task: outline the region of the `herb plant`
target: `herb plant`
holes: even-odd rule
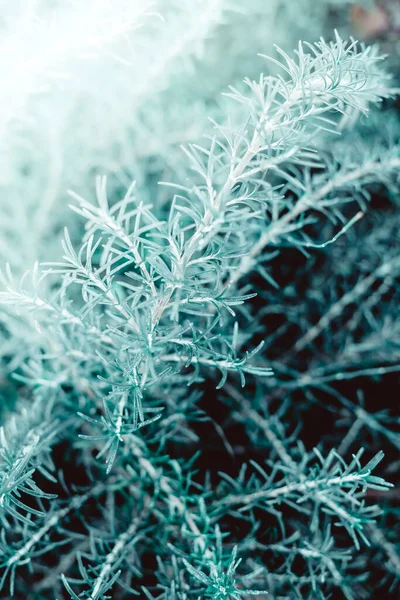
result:
[[[270,598],[283,599],[372,598],[377,589],[388,595],[397,587],[400,574],[394,482],[400,444],[398,417],[385,406],[371,408],[364,381],[376,389],[400,370],[397,314],[399,262],[397,194],[400,162],[397,114],[387,108],[397,92],[377,47],[345,40],[335,31],[332,41],[302,42],[290,55],[278,47],[273,57],[261,56],[267,73],[226,90],[223,113],[202,140],[184,144],[172,181],[159,181],[159,187],[135,181],[124,189],[98,174],[92,195],[70,191],[71,208],[83,231],[81,242],[65,227],[60,258],[37,263],[21,277],[9,262],[2,269],[0,298],[4,364],[4,403],[0,445],[1,597],[105,600],[135,596],[150,600]],[[379,193],[385,208],[374,207]]]

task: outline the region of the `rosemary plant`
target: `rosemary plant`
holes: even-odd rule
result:
[[[377,47],[344,41],[336,31],[332,41],[299,44],[291,56],[278,47],[274,57],[261,56],[267,73],[232,87],[225,93],[224,113],[200,142],[185,144],[173,182],[162,181],[143,192],[143,181],[133,182],[123,191],[99,174],[93,194],[70,191],[72,222],[82,223],[82,242],[65,227],[61,258],[36,264],[20,279],[18,265],[6,264],[1,273],[1,324],[4,341],[4,384],[0,390],[13,406],[5,406],[0,438],[1,597],[103,600],[136,596],[149,600],[236,600],[253,597],[282,599],[373,598],[374,590],[395,590],[400,576],[395,504],[390,501],[400,440],[398,418],[386,406],[370,411],[360,380],[376,385],[400,371],[397,302],[400,269],[397,200],[400,160],[397,114],[376,109],[383,100],[388,105],[396,92]],[[386,200],[385,209],[373,208],[377,192]],[[340,387],[350,381],[359,387]]]

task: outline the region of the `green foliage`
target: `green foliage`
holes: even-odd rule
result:
[[[8,263],[1,275],[1,321],[8,346],[4,354],[7,385],[18,394],[15,412],[5,418],[0,443],[1,590],[13,596],[100,600],[138,596],[152,600],[237,599],[251,597],[326,599],[335,593],[348,600],[368,597],[369,570],[376,556],[387,556],[382,585],[398,581],[400,570],[395,537],[385,534],[393,511],[380,508],[382,493],[391,493],[392,484],[376,472],[384,457],[381,446],[399,448],[398,420],[387,410],[372,412],[363,407],[361,391],[348,397],[335,383],[365,377],[381,377],[399,371],[396,304],[390,291],[398,293],[399,248],[391,244],[389,217],[377,215],[372,230],[363,233],[364,249],[355,237],[369,215],[374,190],[391,197],[394,219],[400,167],[397,115],[388,118],[388,135],[377,112],[367,127],[363,120],[374,104],[390,101],[396,94],[377,47],[344,41],[336,32],[333,40],[299,44],[292,58],[282,49],[265,63],[280,72],[246,80],[226,93],[226,112],[203,142],[185,145],[175,183],[161,182],[160,192],[144,193],[136,182],[121,195],[107,187],[107,177],[97,176],[94,201],[72,191],[73,210],[84,223],[80,245],[65,227],[61,258],[36,265],[19,280]],[[305,422],[309,411],[322,406],[339,420],[332,439],[308,442],[293,425]],[[203,428],[214,430],[232,464],[229,469],[220,468],[216,457],[202,470],[208,440]],[[289,251],[303,258],[302,266],[284,283]],[[361,461],[363,450],[348,452],[365,429],[369,459]],[[240,430],[250,450],[242,462],[233,432]],[[282,340],[292,327],[297,334],[287,350]],[[227,409],[227,420],[215,418],[216,404]],[[271,317],[283,316],[282,325],[267,321]],[[317,260],[325,260],[329,271],[319,269]],[[25,335],[31,344],[12,344]],[[155,201],[170,193],[170,201]]]

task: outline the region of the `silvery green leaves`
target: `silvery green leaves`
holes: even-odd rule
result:
[[[208,571],[208,575],[198,568],[194,567],[187,559],[183,559],[186,569],[196,583],[201,585],[198,593],[203,593],[205,598],[211,598],[217,600],[239,600],[243,597],[250,596],[266,596],[269,592],[258,590],[253,590],[245,585],[245,583],[257,577],[262,570],[262,568],[256,570],[241,577],[236,572],[242,560],[237,558],[238,548],[235,546],[232,551],[229,562],[222,555],[221,533],[217,534],[217,543],[216,550],[209,551],[210,557],[203,562],[207,563]],[[224,568],[224,562],[228,565]]]
[[[239,322],[246,318],[246,302],[252,295],[234,292],[241,278],[256,265],[258,253],[285,236],[295,245],[300,243],[298,231],[307,224],[306,213],[331,192],[335,179],[313,191],[301,184],[301,176],[292,169],[319,165],[318,153],[311,146],[313,137],[332,115],[349,109],[366,110],[366,102],[390,96],[386,73],[376,67],[379,57],[374,49],[358,48],[355,42],[346,45],[337,35],[334,43],[320,42],[306,49],[300,44],[295,61],[281,51],[285,77],[262,76],[259,83],[249,82],[246,96],[234,90],[231,95],[245,105],[246,123],[238,132],[219,127],[208,148],[194,145],[186,151],[193,177],[191,185],[179,186],[166,219],[160,219],[153,207],[141,201],[133,184],[121,200],[111,205],[108,200],[105,177],[97,180],[95,205],[73,193],[78,205],[73,209],[86,219],[86,234],[79,251],[75,249],[66,230],[63,243],[64,261],[47,264],[46,274],[63,278],[57,295],[50,300],[42,300],[34,287],[31,295],[15,291],[9,273],[2,299],[6,304],[21,299],[26,307],[40,307],[42,316],[59,319],[60,340],[54,356],[54,340],[45,352],[58,358],[68,344],[68,364],[62,372],[61,382],[69,384],[71,371],[79,372],[80,390],[90,391],[92,410],[104,410],[102,418],[107,431],[110,467],[122,437],[145,422],[143,400],[146,395],[160,397],[161,382],[188,370],[192,371],[194,380],[211,368],[221,371],[220,387],[232,372],[238,373],[244,386],[246,373],[261,376],[271,374],[270,368],[254,364],[252,357],[259,348],[247,353],[239,349],[246,339],[237,331],[232,337],[232,318]],[[287,190],[303,188],[302,197],[291,205],[286,201]],[[360,169],[360,177],[351,173],[357,183],[368,168]],[[40,329],[45,327],[46,319],[37,322]],[[93,376],[95,371],[101,376],[97,383]],[[75,294],[79,287],[81,291],[81,301]]]
[[[227,95],[237,103],[208,140],[186,146],[180,166],[182,179],[161,189],[170,195],[167,204],[157,202],[162,196],[133,184],[124,192],[111,192],[105,177],[96,178],[94,202],[73,191],[74,210],[85,229],[80,246],[66,227],[62,244],[63,258],[35,268],[17,285],[9,267],[3,275],[0,301],[7,309],[3,322],[24,323],[36,332],[35,346],[19,352],[16,377],[23,396],[37,398],[44,424],[31,423],[22,437],[3,437],[0,505],[3,522],[19,535],[13,547],[3,535],[5,580],[60,543],[67,543],[66,556],[43,588],[72,598],[103,599],[121,589],[158,600],[232,599],[264,593],[296,598],[324,598],[337,588],[349,599],[363,567],[352,577],[351,552],[372,540],[370,529],[380,510],[366,501],[367,493],[388,491],[390,484],[373,473],[384,455],[379,453],[363,466],[359,452],[347,463],[339,452],[308,448],[286,424],[285,408],[297,414],[291,386],[303,390],[311,385],[290,363],[275,357],[273,371],[268,356],[279,334],[265,330],[262,319],[268,310],[284,316],[283,327],[295,322],[304,336],[295,341],[297,350],[310,346],[338,315],[337,303],[320,302],[330,286],[311,291],[306,308],[299,306],[297,279],[283,292],[267,267],[285,248],[326,252],[349,238],[367,209],[372,185],[396,191],[399,164],[397,143],[376,143],[368,154],[354,147],[341,151],[334,134],[346,131],[369,106],[393,94],[376,49],[345,42],[336,34],[334,41],[300,45],[293,59],[278,50],[283,74],[262,76]],[[201,479],[192,469],[196,449],[205,442],[192,423],[212,420],[200,404],[203,392],[212,388],[221,390],[228,408],[236,411],[227,420],[241,425],[258,458],[236,475],[236,450],[224,432],[225,420],[215,424],[215,431],[231,455],[235,474],[223,472],[216,483],[217,458],[212,447],[213,477]],[[85,492],[71,485],[69,501],[58,500],[36,483],[36,476],[54,478],[51,456],[56,438],[72,448],[88,481]],[[158,570],[152,585],[141,585],[147,554],[158,555]],[[323,363],[316,347],[316,372],[323,384],[334,366]],[[318,292],[320,315],[317,323],[304,314]],[[385,279],[397,260],[392,254],[385,268],[377,264],[375,276]],[[355,300],[347,291],[338,297],[339,308]],[[281,404],[276,414],[268,415],[267,399]],[[117,478],[127,490],[114,493],[112,478]],[[364,284],[354,284],[361,298],[370,289]],[[373,422],[376,428],[385,423],[385,415],[378,415]],[[20,495],[33,495],[35,505],[26,504]],[[96,478],[104,479],[102,491],[96,494]],[[268,551],[276,561],[267,574]],[[92,502],[93,515],[85,513],[86,502]],[[262,294],[262,306],[256,304],[257,293]],[[289,408],[280,402],[287,393]],[[16,304],[18,316],[10,316]]]
[[[241,482],[233,482],[222,473],[223,478],[232,483],[231,496],[226,499],[229,504],[241,505],[241,511],[248,511],[256,507],[276,511],[275,504],[280,505],[287,502],[294,507],[298,504],[299,510],[307,512],[311,517],[311,531],[316,531],[320,526],[319,510],[330,516],[335,524],[339,524],[347,530],[357,548],[359,548],[359,539],[369,542],[363,533],[363,525],[374,520],[381,512],[377,506],[365,506],[364,498],[365,492],[368,488],[384,491],[390,488],[391,484],[379,477],[373,476],[372,472],[384,457],[383,452],[379,453],[362,468],[360,461],[363,451],[359,451],[348,465],[334,450],[325,459],[317,449],[313,450],[319,462],[314,462],[311,454],[289,470],[285,464],[276,463],[268,473],[259,465],[254,462],[255,473],[249,480],[249,487],[245,494],[235,494],[235,488],[240,490]]]
[[[45,491],[50,482],[55,482],[55,467],[52,460],[51,452],[60,435],[60,422],[53,416],[51,404],[52,400],[47,398],[48,402],[47,410],[39,398],[34,404],[34,409],[31,413],[31,406],[24,404],[8,421],[6,427],[0,427],[0,517],[3,527],[8,528],[13,520],[20,520],[21,526],[34,527],[34,517],[41,517],[45,515],[45,504],[56,496]],[[38,479],[45,483],[38,485]]]

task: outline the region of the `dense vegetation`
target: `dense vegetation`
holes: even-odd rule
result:
[[[42,41],[22,76],[16,67],[1,125],[7,161],[0,164],[2,179],[0,241],[1,428],[0,433],[0,589],[4,598],[97,600],[137,596],[146,600],[237,599],[243,598],[306,599],[395,597],[400,579],[398,477],[400,434],[397,402],[400,361],[398,196],[400,156],[396,79],[388,70],[397,52],[386,60],[376,44],[365,45],[328,28],[346,15],[347,2],[321,3],[313,21],[302,14],[312,3],[302,0],[294,11],[283,0],[250,3],[219,1],[180,3],[114,2],[26,2],[1,24],[4,48]],[[265,32],[283,45],[257,57]],[[309,29],[309,37],[290,52],[285,48]]]

